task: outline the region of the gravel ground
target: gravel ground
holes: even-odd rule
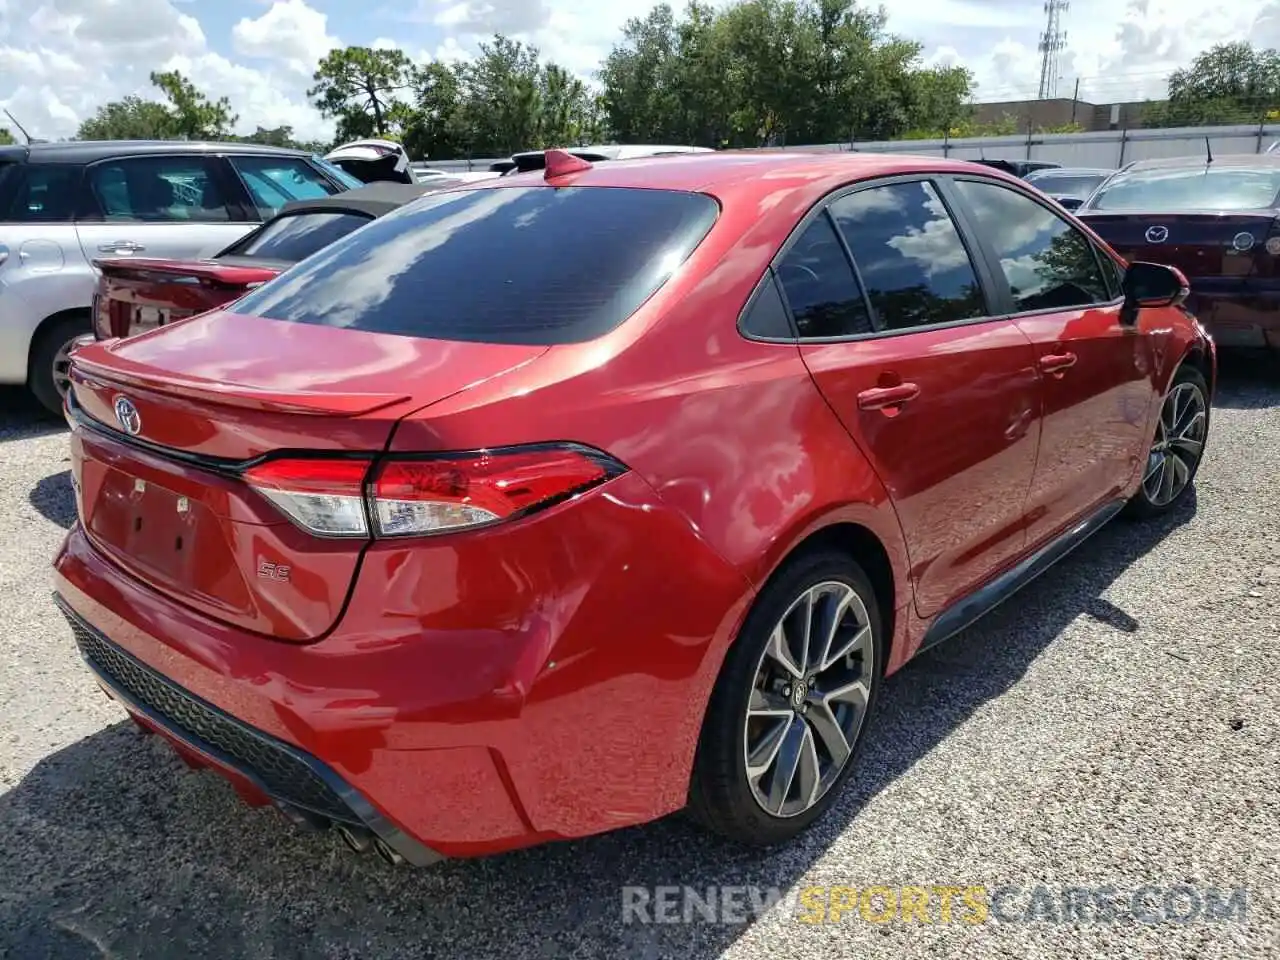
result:
[[[748,857],[705,839],[678,819],[595,839],[414,872],[346,854],[333,837],[297,834],[272,812],[244,808],[217,777],[189,772],[157,738],[142,737],[92,683],[48,597],[48,562],[73,515],[63,431],[40,423],[15,393],[0,396],[0,619],[7,626],[0,666],[0,955],[18,958],[145,957],[235,958],[608,957],[1221,957],[1233,960],[1280,956],[1280,689],[1273,666],[1280,619],[1280,520],[1275,494],[1280,468],[1280,380],[1272,370],[1227,369],[1196,501],[1182,515],[1155,526],[1113,525],[997,613],[889,681],[854,785],[821,827],[785,853]],[[1244,922],[1057,922],[1041,911],[1032,922],[871,923],[854,913],[837,923],[805,925],[785,901],[752,923],[622,924],[622,885],[746,885],[796,892],[810,885],[1017,885],[1024,893],[1005,914],[1026,911],[1031,888],[1192,884],[1249,889]]]

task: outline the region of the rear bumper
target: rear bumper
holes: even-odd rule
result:
[[[1218,345],[1232,347],[1247,347],[1280,349],[1280,291],[1255,292],[1251,291],[1212,291],[1194,292],[1186,305],[1213,336]]]
[[[101,684],[137,718],[231,780],[244,797],[336,824],[366,828],[410,862],[490,854],[553,839],[583,836],[654,819],[683,806],[702,716],[721,659],[750,599],[750,588],[636,477],[629,473],[579,500],[483,537],[441,538],[433,545],[375,544],[366,555],[346,613],[329,637],[308,645],[271,640],[212,620],[141,584],[96,551],[77,524],[55,560],[55,591]]]

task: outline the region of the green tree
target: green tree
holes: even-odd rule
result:
[[[449,159],[464,153],[464,135],[460,115],[462,79],[460,68],[439,62],[432,62],[412,70],[410,81],[413,105],[404,129],[402,142],[410,156],[420,159]]]
[[[157,102],[130,95],[119,101],[110,102],[98,108],[94,115],[81,123],[75,138],[79,140],[150,140],[171,138],[173,129],[172,116],[165,106]]]
[[[292,126],[283,125],[275,128],[265,128],[258,126],[253,133],[246,135],[232,136],[228,138],[238,142],[251,143],[293,149],[305,150],[312,153],[322,154],[328,152],[329,146],[319,141],[305,141],[296,139]]]
[[[406,119],[406,107],[400,99],[401,94],[410,89],[412,78],[412,63],[402,50],[351,46],[329,52],[321,61],[313,76],[314,85],[307,94],[323,116],[337,120],[338,140],[342,142],[365,137],[387,137],[400,134],[401,125]]]
[[[0,145],[7,145],[16,143],[15,139],[12,135],[8,128],[0,127]]]
[[[1169,79],[1169,96],[1167,101],[1154,103],[1144,110],[1143,121],[1146,126],[1209,125],[1219,123],[1257,122],[1280,107],[1280,53],[1274,49],[1256,49],[1245,41],[1217,45],[1196,57],[1189,66],[1173,72]]]
[[[169,111],[172,136],[193,140],[214,140],[226,137],[239,118],[232,111],[230,101],[225,96],[213,101],[178,71],[150,73],[150,80],[165,96],[169,102]]]

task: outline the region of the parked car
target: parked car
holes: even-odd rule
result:
[[[377,183],[332,196],[286,204],[276,216],[211,258],[199,260],[173,260],[125,257],[94,261],[102,276],[94,300],[94,339],[104,339],[129,336],[227,304],[338,239],[432,190],[447,186],[446,182],[426,184]]]
[[[1172,264],[1189,277],[1192,291],[1187,303],[1220,345],[1280,350],[1280,154],[1221,156],[1209,161],[1203,156],[1141,161],[1109,179],[1077,213],[1124,257]]]
[[[1061,164],[1050,161],[1026,160],[988,159],[983,158],[972,162],[999,170],[1016,177],[1025,179],[1031,173],[1042,170],[1048,170],[1060,168]]]
[[[714,153],[713,149],[702,147],[662,145],[599,145],[576,148],[568,148],[565,152],[580,159],[594,163],[612,160],[633,159],[657,156],[674,156],[695,153]],[[509,160],[495,162],[489,169],[504,175],[534,171],[544,169],[546,151],[536,150],[514,154]]]
[[[219,144],[184,142],[108,141],[48,143],[0,147],[0,384],[25,384],[49,411],[59,412],[66,381],[69,348],[76,338],[91,331],[91,300],[99,279],[90,261],[102,255],[198,258],[229,245],[291,200],[331,195],[360,184],[302,152],[248,144]]]
[[[1137,518],[1175,511],[1191,489],[1207,434],[1216,363],[1213,343],[1179,305],[1186,283],[1174,268],[1122,261],[1072,216],[1017,179],[964,162],[874,154],[728,154],[651,164],[589,163],[552,150],[541,179],[491,181],[428,196],[344,237],[234,304],[133,339],[93,344],[75,354],[67,410],[78,517],[55,561],[55,590],[91,671],[139,723],[231,779],[252,803],[274,803],[303,824],[336,825],[350,846],[417,863],[493,852],[645,822],[686,806],[706,826],[746,845],[792,839],[830,807],[850,777],[883,677],[972,623],[1124,510]]]
[[[1112,170],[1092,168],[1051,168],[1029,172],[1024,178],[1029,183],[1048,195],[1066,209],[1075,210],[1110,176],[1117,171]]]
[[[353,141],[336,148],[324,157],[326,161],[340,168],[363,183],[387,182],[412,184],[418,181],[411,170],[409,157],[403,146],[395,141],[370,138]]]

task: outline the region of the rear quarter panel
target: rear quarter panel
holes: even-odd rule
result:
[[[89,310],[96,283],[96,273],[82,255],[74,226],[67,224],[8,224],[0,225],[0,244],[8,253],[0,267],[0,383],[21,384],[27,380],[29,351],[36,332],[47,317],[69,310]]]

